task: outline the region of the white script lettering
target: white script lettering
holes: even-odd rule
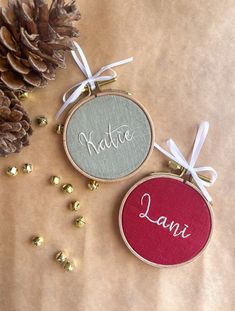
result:
[[[169,222],[168,221],[167,217],[163,216],[161,216],[155,220],[151,219],[149,216],[149,212],[151,205],[151,198],[149,194],[147,193],[145,193],[141,198],[141,205],[142,207],[144,205],[144,201],[145,197],[147,200],[147,204],[145,213],[140,213],[139,216],[141,218],[145,218],[149,220],[150,222],[159,226],[161,226],[165,229],[168,229],[169,232],[173,234],[173,237],[181,236],[183,239],[187,238],[192,234],[186,234],[186,230],[190,227],[186,224],[185,223],[183,229],[180,228],[180,224],[176,222],[173,221]]]
[[[133,139],[134,135],[134,131],[130,130],[128,125],[122,125],[116,128],[112,129],[112,127],[109,123],[108,127],[108,131],[103,133],[105,137],[100,140],[97,145],[94,143],[93,136],[94,132],[92,131],[91,130],[87,136],[84,132],[80,132],[78,138],[81,145],[85,145],[86,146],[88,150],[90,155],[92,155],[92,149],[97,154],[99,154],[106,149],[109,149],[113,147],[113,148],[118,149],[120,144],[124,144],[125,142],[129,142]]]

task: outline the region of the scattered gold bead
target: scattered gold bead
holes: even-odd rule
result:
[[[80,208],[80,202],[78,201],[73,201],[75,202],[71,202],[69,206],[72,211],[78,211]]]
[[[70,194],[73,192],[73,186],[70,184],[64,184],[62,187],[62,191],[65,193]]]
[[[85,219],[83,216],[80,216],[74,220],[74,224],[75,226],[80,228],[84,226],[86,224]]]
[[[39,116],[36,118],[36,122],[39,127],[45,127],[48,123],[48,119],[44,116]]]
[[[63,134],[64,126],[63,124],[57,124],[56,127],[56,133],[59,134]]]
[[[18,168],[14,166],[12,167],[8,167],[6,171],[6,174],[10,176],[16,176],[18,173]]]
[[[43,237],[39,236],[36,236],[32,238],[32,244],[36,246],[42,246],[42,245],[44,241]]]
[[[62,264],[64,264],[67,260],[67,258],[64,252],[60,251],[58,252],[57,253],[55,257],[56,261]]]
[[[28,98],[29,94],[28,92],[21,91],[17,91],[19,92],[16,92],[16,94],[19,100],[22,101],[26,100]]]
[[[74,270],[74,264],[70,261],[66,261],[63,266],[66,271],[70,271],[69,272]]]
[[[52,176],[50,179],[50,183],[54,185],[56,185],[60,184],[61,178],[60,176]]]
[[[88,188],[92,191],[97,190],[99,186],[99,183],[98,182],[94,180],[90,180],[88,184]]]
[[[64,270],[68,271],[72,271],[74,269],[74,265],[72,261],[68,260],[68,259],[64,252],[62,251],[58,251],[55,257],[56,261],[62,265],[64,269]]]
[[[28,174],[32,172],[33,170],[33,165],[28,163],[25,163],[22,168],[23,173],[27,173]]]

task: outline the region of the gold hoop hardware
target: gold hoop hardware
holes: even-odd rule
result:
[[[101,87],[114,82],[118,80],[117,79],[116,77],[114,78],[113,78],[109,80],[105,81],[95,82],[96,88],[93,92],[90,88],[90,84],[87,85],[84,90],[86,91],[86,88],[89,88],[89,95],[91,94],[95,94],[102,91],[101,88]]]
[[[172,160],[169,160],[168,162],[168,166],[171,170],[171,171],[175,173],[181,177],[182,177],[186,174],[187,170],[182,166],[176,162]],[[198,177],[202,180],[206,182],[207,182],[211,183],[211,179],[209,177],[199,174],[198,173]],[[192,176],[189,177],[190,181],[192,181]]]
[[[101,91],[101,87],[108,84],[115,82],[117,80],[116,76],[115,78],[111,78],[110,80],[98,82],[95,83],[97,88],[93,91],[91,89],[90,84],[87,84],[84,88],[81,94],[83,94],[88,93],[85,95],[89,96],[96,93]],[[69,97],[77,87],[77,85],[68,90],[65,96],[65,100],[67,100]]]

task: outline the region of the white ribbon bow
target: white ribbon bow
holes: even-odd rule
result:
[[[95,82],[108,81],[117,77],[117,73],[111,68],[115,67],[132,62],[133,61],[133,57],[123,60],[112,63],[103,67],[97,72],[93,76],[87,61],[87,60],[83,51],[77,42],[73,42],[80,56],[81,60],[79,58],[75,50],[71,52],[74,59],[77,64],[83,73],[87,78],[87,79],[83,81],[76,84],[66,92],[63,96],[63,104],[59,111],[58,111],[56,115],[57,120],[60,116],[68,106],[76,101],[80,96],[84,90],[87,85],[90,85],[91,90],[95,90],[96,86]],[[108,70],[113,74],[105,76],[101,76],[101,74]],[[70,96],[66,98],[68,93],[70,93],[74,89],[75,89]]]
[[[198,187],[209,202],[212,202],[212,199],[205,187],[211,186],[216,180],[218,175],[216,171],[211,167],[207,166],[201,167],[194,167],[197,160],[202,147],[206,138],[209,128],[209,124],[206,120],[200,124],[197,134],[192,153],[190,162],[188,163],[173,140],[172,139],[168,139],[167,144],[171,153],[165,150],[155,142],[154,146],[169,158],[179,164],[187,170],[186,174],[191,174],[191,175]],[[198,175],[199,172],[205,172],[209,173],[211,178],[209,182],[201,179]]]

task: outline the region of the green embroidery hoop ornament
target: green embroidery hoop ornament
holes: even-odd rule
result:
[[[57,115],[57,119],[65,109],[71,104],[77,102],[69,113],[64,126],[63,137],[64,148],[70,162],[80,173],[91,179],[104,182],[110,182],[122,180],[131,176],[137,173],[147,160],[151,154],[154,144],[154,130],[153,123],[148,113],[142,105],[127,92],[112,90],[101,91],[100,86],[112,82],[116,80],[116,72],[112,68],[132,61],[132,58],[103,67],[94,75],[92,75],[88,64],[84,54],[79,45],[75,43],[82,61],[78,57],[75,51],[72,52],[73,57],[87,79],[71,88],[64,96],[64,103]],[[113,75],[105,76],[100,74],[110,69]],[[81,95],[85,92],[89,94],[81,99]]]

